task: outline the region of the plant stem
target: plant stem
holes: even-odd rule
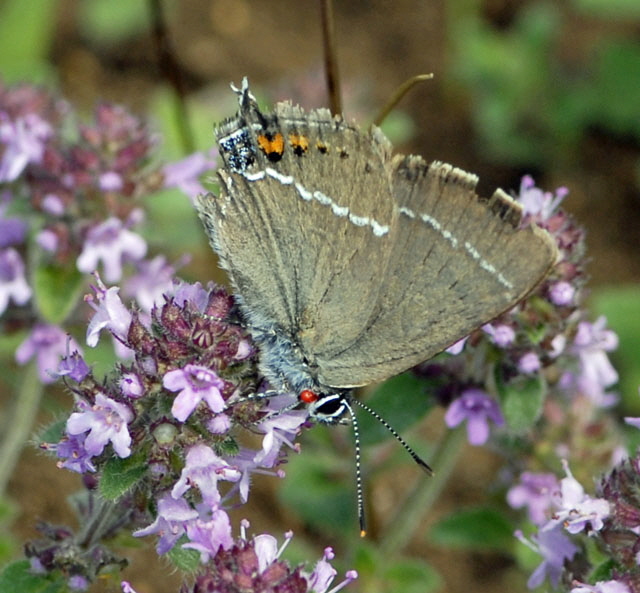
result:
[[[43,385],[39,378],[36,364],[33,362],[24,367],[22,383],[13,403],[13,409],[5,416],[4,423],[6,432],[0,445],[0,498],[4,495],[7,485],[18,460],[23,447],[27,441],[32,430],[43,392]]]
[[[399,505],[397,513],[389,523],[386,530],[382,535],[379,547],[381,557],[397,554],[407,545],[425,515],[430,512],[433,504],[445,486],[455,466],[455,462],[463,447],[466,437],[466,431],[462,429],[453,429],[448,431],[433,457],[434,475],[428,479],[426,485],[420,480],[418,484],[403,503]]]

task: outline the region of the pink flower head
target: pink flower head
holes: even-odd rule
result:
[[[122,265],[126,259],[136,261],[141,259],[146,254],[147,248],[146,242],[140,236],[125,228],[123,223],[119,218],[112,217],[92,228],[88,234],[82,251],[77,260],[77,267],[81,272],[92,273],[97,270],[100,261],[104,267],[104,276],[107,282],[118,282],[122,277]]]
[[[110,398],[97,392],[94,406],[80,399],[77,404],[81,411],[72,413],[67,421],[66,430],[69,435],[75,436],[88,432],[84,445],[88,453],[93,456],[100,455],[108,442],[112,443],[114,450],[119,457],[126,458],[131,454],[130,446],[131,440],[127,425],[133,420],[133,414],[129,407]]]
[[[172,408],[172,413],[176,419],[182,422],[186,420],[200,402],[204,400],[213,412],[220,412],[226,407],[220,391],[224,386],[224,381],[218,377],[214,371],[199,365],[188,364],[182,369],[177,369],[166,373],[163,379],[163,386],[171,391],[180,391],[174,402]]]

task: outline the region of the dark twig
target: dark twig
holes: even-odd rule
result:
[[[176,123],[183,147],[186,153],[192,153],[195,149],[195,143],[189,122],[185,99],[186,93],[182,70],[175,57],[164,15],[162,0],[150,0],[149,4],[152,26],[152,35],[158,57],[158,62],[161,75],[169,84],[174,91]]]
[[[332,0],[320,0],[324,53],[326,82],[329,99],[330,109],[333,114],[338,114],[342,113],[342,105],[340,89],[339,72],[336,53],[335,32]]]

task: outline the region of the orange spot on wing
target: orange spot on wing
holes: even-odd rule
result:
[[[281,133],[278,132],[274,134],[262,134],[257,136],[257,143],[261,149],[270,160],[278,160],[282,157],[284,150],[284,139]]]

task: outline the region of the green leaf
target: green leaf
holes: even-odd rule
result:
[[[187,538],[181,538],[166,555],[172,563],[180,570],[187,573],[195,573],[200,566],[200,553],[193,549],[186,549],[182,547],[182,544],[187,543]]]
[[[58,576],[34,574],[30,572],[30,562],[26,560],[21,560],[6,566],[0,574],[0,591],[5,592],[34,593],[69,593],[65,580]]]
[[[42,431],[37,434],[36,439],[38,443],[58,443],[65,433],[66,419],[62,418],[57,420],[44,428]]]
[[[640,101],[640,87],[637,83],[640,76],[640,44],[630,41],[610,40],[602,43],[595,61],[595,78],[589,90],[592,96],[594,113],[592,115],[596,122],[619,134],[626,135],[634,134],[636,138],[640,137],[640,125],[637,108]]]
[[[442,580],[439,575],[432,567],[422,560],[414,559],[401,559],[392,564],[384,573],[384,579],[389,585],[383,589],[386,591],[401,591],[404,593],[431,593],[442,589]]]
[[[539,375],[532,377],[519,377],[507,383],[502,378],[497,370],[496,375],[496,384],[501,400],[501,407],[507,425],[510,431],[517,434],[521,434],[531,428],[540,416],[547,389],[547,384],[543,377]]]
[[[477,550],[493,550],[511,553],[516,541],[513,535],[513,527],[503,514],[491,508],[479,507],[459,511],[439,521],[429,532],[429,539],[440,545],[455,548],[465,548]]]
[[[371,539],[358,539],[352,552],[354,560],[348,564],[358,571],[358,579],[357,583],[360,591],[366,591],[414,593],[427,593],[442,590],[442,580],[439,574],[425,560],[416,558],[409,558],[401,556],[390,558],[384,555],[376,544]]]
[[[70,266],[63,267],[52,264],[42,264],[35,267],[33,282],[36,303],[43,319],[53,324],[62,324],[78,304],[83,290],[86,276],[74,267]]]
[[[629,21],[640,18],[640,3],[636,0],[572,0],[573,5],[577,10],[582,11],[593,17],[607,19],[613,19],[619,21],[627,20]]]
[[[350,530],[357,532],[357,521],[355,487],[355,481],[347,468],[352,469],[354,461],[350,458],[343,464],[333,456],[319,451],[309,451],[305,450],[304,454],[288,458],[286,487],[280,488],[278,494],[283,506],[300,515],[305,522],[326,532],[338,533]],[[313,432],[320,432],[322,427],[316,427]]]
[[[371,397],[367,399],[366,403],[398,432],[403,431],[421,419],[432,406],[431,400],[428,396],[428,382],[410,373],[404,373],[386,381],[375,389]],[[361,441],[363,445],[370,445],[381,442],[391,437],[389,431],[377,420],[369,414],[360,412],[356,409],[361,435]]]
[[[149,18],[147,2],[124,0],[92,0],[83,2],[78,5],[80,26],[82,31],[89,39],[103,43],[117,42],[134,35],[147,29]]]
[[[51,67],[46,62],[57,20],[55,16],[58,9],[58,2],[51,0],[31,0],[27,6],[22,0],[8,0],[0,4],[0,72],[5,82],[20,81],[40,81],[50,78],[52,71]]]
[[[139,481],[149,468],[143,452],[137,455],[123,459],[116,457],[109,459],[105,465],[100,480],[99,489],[104,498],[110,500],[114,500],[120,497]]]

